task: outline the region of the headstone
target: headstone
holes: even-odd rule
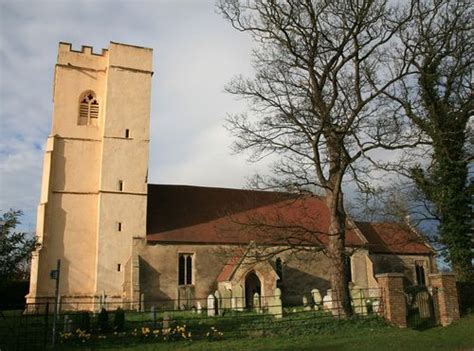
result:
[[[324,296],[323,301],[323,306],[325,310],[332,310],[332,294],[331,289],[329,289],[326,296]]]
[[[141,293],[140,296],[140,312],[144,312],[145,310],[144,295],[144,293]]]
[[[312,309],[310,303],[309,305],[308,297],[305,295],[303,295],[302,300],[303,306],[305,311],[310,311]]]
[[[234,311],[237,309],[237,301],[235,297],[232,297],[231,300],[231,310]]]
[[[363,289],[352,289],[351,292],[351,297],[354,309],[354,312],[359,315],[367,315],[367,308],[365,296]]]
[[[260,295],[257,293],[255,293],[253,297],[253,305],[255,312],[260,313],[262,312],[261,308],[261,304]]]
[[[156,329],[157,319],[157,313],[156,306],[153,305],[150,310],[150,315],[153,322],[153,325]]]
[[[314,288],[316,289],[312,289],[311,292],[314,303],[314,308],[316,311],[319,310],[322,303],[322,298],[320,293],[318,289]]]
[[[72,322],[73,322],[71,318],[66,314],[65,316],[64,314],[64,320],[63,324],[64,328],[64,333],[69,333],[73,331],[72,328]]]
[[[243,290],[242,286],[238,285],[237,285],[233,287],[233,296],[236,300],[236,310],[239,311],[243,311],[245,307],[245,301],[244,297]]]
[[[201,314],[202,312],[202,307],[200,301],[197,301],[196,306],[196,310],[198,314]]]
[[[221,301],[221,306],[223,310],[232,308],[231,307],[231,305],[232,291],[227,289],[222,289],[219,291],[222,302]]]
[[[215,296],[211,294],[211,295],[208,296],[207,301],[207,315],[210,316],[215,316],[216,307],[215,309],[216,301]]]
[[[214,294],[215,298],[216,298],[217,312],[218,315],[222,315],[223,313],[223,300],[221,295],[219,291],[216,290]]]
[[[101,295],[99,297],[99,306],[98,311],[100,311],[104,308],[106,308],[106,298],[105,291],[102,291]]]
[[[163,329],[167,329],[170,328],[171,323],[171,319],[169,313],[165,311],[163,314]]]
[[[282,304],[281,295],[281,290],[277,287],[274,291],[273,298],[269,307],[269,313],[275,317],[276,318],[282,318],[283,314]]]
[[[378,300],[374,300],[372,303],[372,309],[374,313],[378,314],[380,310],[380,301]]]

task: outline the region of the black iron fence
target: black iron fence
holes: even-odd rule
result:
[[[29,305],[24,309],[16,309],[14,305],[0,313],[0,350],[22,350],[43,349],[54,344],[59,345],[83,345],[89,347],[105,343],[110,344],[127,344],[184,340],[212,340],[279,335],[297,335],[303,333],[322,333],[340,331],[346,326],[369,321],[380,323],[384,308],[379,289],[364,289],[352,293],[353,316],[346,316],[340,308],[340,301],[326,297],[321,299],[308,296],[302,299],[301,304],[294,306],[283,306],[279,296],[257,296],[251,305],[240,304],[235,298],[205,299],[194,299],[185,309],[177,300],[149,301],[145,304],[141,301],[124,303],[101,301],[95,304],[88,301],[62,301],[58,307],[58,314],[54,315],[54,302],[45,302]]]

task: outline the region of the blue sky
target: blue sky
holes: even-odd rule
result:
[[[149,181],[153,183],[191,184],[230,187],[245,186],[246,178],[265,166],[246,163],[244,155],[232,155],[229,147],[232,140],[223,125],[226,114],[242,111],[244,106],[223,91],[225,84],[236,74],[250,75],[252,71],[250,57],[252,43],[249,37],[232,29],[216,12],[214,1],[197,0],[113,1],[56,0],[44,1],[0,0],[0,201],[0,209],[17,208],[25,211],[22,230],[35,231],[36,207],[38,203],[44,146],[51,127],[53,70],[59,41],[71,42],[76,50],[82,45],[90,45],[99,53],[111,40],[154,48],[154,69],[152,101]]]

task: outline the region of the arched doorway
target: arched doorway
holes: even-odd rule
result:
[[[248,274],[247,275],[245,279],[245,291],[246,307],[249,308],[253,307],[253,297],[255,293],[258,293],[261,297],[261,284],[259,279],[257,275],[253,271]]]

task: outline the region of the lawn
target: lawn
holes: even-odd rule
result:
[[[120,348],[122,350],[242,350],[379,350],[458,350],[474,350],[474,315],[470,315],[448,327],[438,327],[422,331],[417,331],[409,329],[400,329],[393,327],[377,327],[371,328],[370,325],[350,328],[342,328],[343,330],[326,331],[321,334],[315,334],[310,332],[292,336],[283,336],[248,338],[214,341],[198,341],[162,342],[154,344],[140,344],[124,346],[101,344],[100,349],[112,350]],[[94,345],[94,349],[98,349],[98,345]]]

